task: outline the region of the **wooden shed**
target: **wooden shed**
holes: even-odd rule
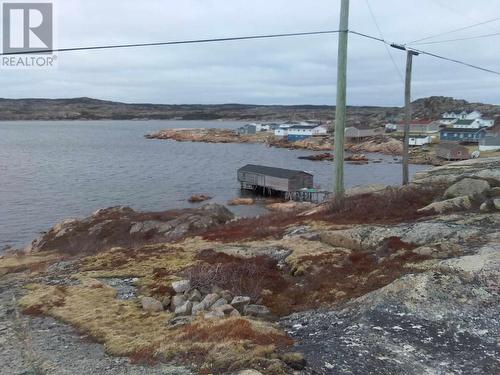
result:
[[[281,192],[288,193],[298,191],[302,189],[309,189],[313,187],[313,175],[304,171],[279,168],[257,165],[249,164],[237,170],[237,177],[242,189],[255,190],[261,189],[264,193]]]
[[[436,146],[436,153],[438,157],[448,160],[461,160],[470,159],[470,154],[468,148],[464,146],[454,143],[442,142]]]

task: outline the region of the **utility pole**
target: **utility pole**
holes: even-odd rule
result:
[[[405,89],[405,117],[404,134],[403,153],[402,164],[403,168],[402,175],[402,184],[406,186],[409,182],[409,137],[410,133],[411,111],[411,86],[412,64],[412,60],[414,55],[418,55],[418,53],[410,50],[406,50],[407,52],[406,66]]]
[[[346,118],[346,81],[347,59],[348,31],[349,5],[349,0],[341,0],[340,21],[339,29],[338,48],[337,79],[337,91],[336,104],[335,123],[334,146],[335,183],[334,188],[335,198],[342,202],[344,198],[344,142]]]

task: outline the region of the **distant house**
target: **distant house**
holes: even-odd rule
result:
[[[242,189],[255,190],[260,189],[264,192],[291,192],[298,191],[302,189],[308,189],[313,188],[313,175],[304,171],[279,168],[257,165],[249,164],[237,170],[237,177]]]
[[[470,158],[470,154],[468,149],[464,146],[454,143],[441,142],[443,143],[438,144],[436,148],[436,155],[442,159],[451,160],[464,160]]]
[[[440,129],[440,123],[436,121],[432,120],[412,120],[409,125],[410,134],[418,135],[431,134],[438,133]],[[390,129],[400,135],[404,133],[405,126],[405,122],[401,121],[394,124],[387,124],[385,129]]]
[[[295,125],[288,128],[287,138],[289,142],[293,142],[306,139],[311,137],[316,134],[314,133],[323,132],[326,134],[326,129],[323,128],[319,129],[321,127],[314,125]]]
[[[359,129],[353,126],[345,128],[345,138],[350,141],[357,141],[361,140],[365,138],[372,137],[378,135],[383,134],[383,128],[369,129]]]
[[[471,120],[478,119],[482,117],[482,113],[479,111],[475,110],[470,112],[465,111],[457,112],[458,113],[452,112],[446,112],[442,114],[442,118],[445,119],[466,119]]]
[[[409,145],[412,146],[421,146],[423,145],[432,143],[432,137],[428,135],[419,135],[415,136],[410,136],[409,139]]]
[[[493,135],[489,135],[479,140],[479,151],[496,151],[500,150],[500,134],[495,134]]]
[[[486,134],[486,130],[483,128],[478,129],[460,128],[443,128],[440,132],[440,141],[450,141],[463,142],[478,143],[480,139],[484,138]]]
[[[312,129],[312,135],[315,136],[324,136],[328,134],[328,126],[326,125],[318,125]]]
[[[490,128],[494,126],[495,120],[493,119],[487,119],[481,118],[476,120],[479,122],[480,126]]]
[[[459,119],[461,120],[457,120],[450,126],[453,128],[473,129],[478,129],[482,127],[480,121],[477,119]]]
[[[247,124],[237,129],[237,133],[241,135],[245,135],[256,134],[257,130],[257,128],[255,124]]]

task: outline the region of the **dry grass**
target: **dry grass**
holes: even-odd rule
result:
[[[55,252],[46,252],[42,253],[25,254],[21,253],[11,254],[0,257],[0,276],[12,273],[26,271],[34,272],[36,271],[43,270],[46,266],[63,258],[63,256]]]
[[[249,321],[242,319],[229,319],[216,322],[199,319],[192,326],[175,328],[168,327],[167,320],[173,316],[170,312],[150,313],[144,312],[136,302],[117,300],[115,289],[105,286],[98,288],[90,286],[97,282],[87,279],[83,285],[63,288],[39,284],[29,286],[29,293],[20,300],[20,305],[26,312],[49,315],[68,323],[102,343],[109,354],[123,356],[130,356],[133,362],[151,364],[159,360],[167,360],[186,365],[192,365],[207,369],[240,369],[250,366],[260,369],[268,374],[281,373],[286,366],[278,358],[278,350],[282,350],[291,344],[291,339],[269,323]],[[276,368],[272,372],[265,369],[272,365]]]

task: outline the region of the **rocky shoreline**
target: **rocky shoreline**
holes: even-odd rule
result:
[[[0,256],[0,358],[10,373],[73,374],[188,374],[192,373],[249,374],[427,374],[431,373],[476,374],[495,374],[500,364],[496,340],[500,332],[497,316],[499,306],[500,246],[500,157],[459,162],[417,173],[410,187],[378,187],[350,190],[342,207],[335,200],[314,206],[295,206],[256,218],[237,219],[223,206],[209,204],[196,209],[141,213],[122,207],[100,210],[87,218],[59,223],[35,240],[25,252]]]
[[[178,129],[164,129],[144,136],[149,139],[170,140],[182,142],[225,143],[260,143],[265,144],[271,147],[317,151],[324,151],[324,158],[320,159],[313,158],[310,160],[334,160],[330,157],[328,152],[333,150],[331,137],[315,137],[299,141],[290,142],[285,139],[264,132],[253,135],[239,134],[232,130],[226,129],[188,129],[180,128]],[[381,135],[368,138],[360,142],[347,142],[345,146],[345,150],[354,154],[371,153],[379,153],[387,155],[398,156],[402,154],[403,145],[400,140],[385,135]],[[433,152],[424,152],[419,149],[413,149],[410,155],[410,161],[415,164],[443,165],[448,162],[438,158]]]

